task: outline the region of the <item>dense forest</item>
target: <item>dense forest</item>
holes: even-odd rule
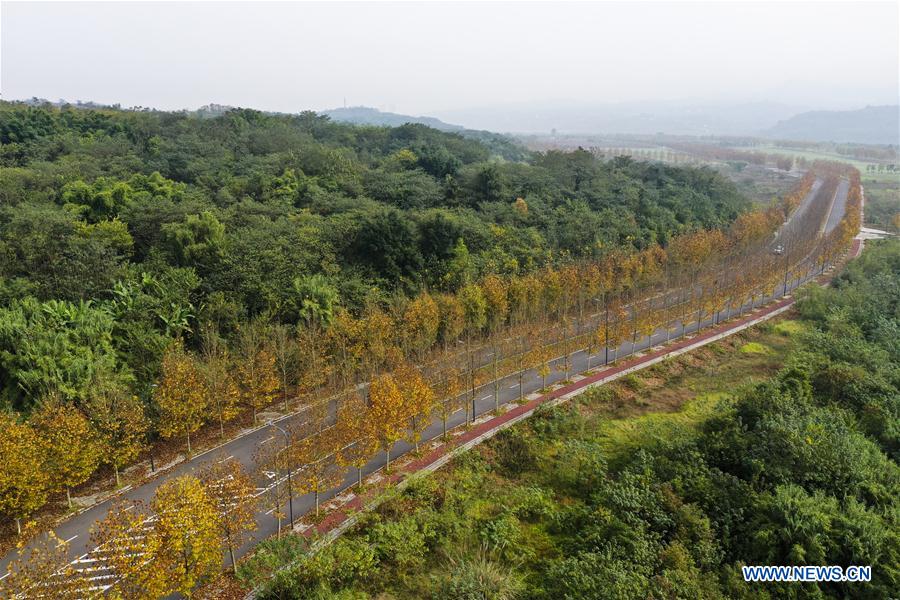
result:
[[[246,582],[261,583],[280,566],[293,563],[267,583],[262,598],[526,598],[581,599],[604,598],[890,598],[900,587],[900,466],[900,382],[897,375],[900,362],[900,243],[883,241],[849,266],[828,289],[811,286],[798,305],[799,320],[772,327],[774,343],[790,345],[775,376],[736,390],[722,388],[725,366],[709,375],[713,391],[698,418],[666,413],[653,421],[631,420],[620,428],[631,442],[610,444],[604,436],[613,422],[605,407],[623,405],[615,388],[596,388],[568,404],[545,410],[457,459],[446,471],[416,481],[335,543],[312,554],[296,536],[267,542],[240,571]],[[872,565],[872,583],[744,583],[740,565]],[[670,378],[668,384],[694,387],[697,368]],[[619,390],[637,389],[662,376],[626,379]],[[764,354],[772,349],[755,341],[739,351]],[[665,424],[665,429],[644,431],[650,422]],[[783,334],[797,337],[795,342],[777,341]]]
[[[503,162],[477,142],[417,125],[383,128],[342,125],[312,113],[278,117],[239,108],[212,120],[174,113],[34,107],[5,103],[0,108],[0,374],[2,404],[28,413],[52,387],[68,398],[82,397],[95,372],[126,384],[142,397],[157,374],[163,351],[174,337],[185,335],[189,346],[197,347],[200,324],[213,323],[225,338],[233,338],[242,323],[260,315],[281,323],[300,323],[309,294],[325,295],[354,314],[373,304],[386,306],[422,289],[452,291],[468,280],[487,273],[510,274],[622,248],[645,248],[685,231],[727,225],[747,204],[728,182],[708,171],[620,160],[600,162],[586,152],[538,154],[526,162]],[[34,340],[31,357],[16,342],[26,329]],[[62,369],[65,381],[46,382],[40,379]],[[36,373],[34,361],[50,361]]]

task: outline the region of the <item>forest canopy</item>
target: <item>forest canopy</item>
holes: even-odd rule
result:
[[[603,161],[584,150],[535,154],[520,162],[508,162],[477,141],[412,123],[395,128],[342,125],[310,112],[287,116],[236,108],[215,119],[182,113],[1,104],[0,113],[0,395],[4,404],[27,411],[49,390],[77,403],[98,378],[142,392],[157,374],[163,350],[179,335],[196,349],[200,323],[212,323],[229,340],[245,322],[258,316],[288,324],[300,323],[310,293],[324,295],[354,314],[373,304],[387,305],[425,290],[452,291],[486,274],[510,275],[622,249],[644,249],[685,231],[726,226],[749,206],[730,183],[710,170],[634,162],[624,157]]]

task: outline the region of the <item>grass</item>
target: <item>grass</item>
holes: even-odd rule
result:
[[[671,442],[681,438],[689,437],[699,424],[705,421],[719,403],[732,397],[723,391],[698,395],[685,402],[677,412],[651,413],[620,420],[608,420],[601,423],[597,431],[598,442],[610,458],[614,459],[639,448],[653,445],[660,441]]]
[[[740,352],[744,353],[759,354],[764,354],[770,351],[768,347],[760,343],[756,342],[749,342],[740,347]]]
[[[802,333],[805,329],[804,325],[800,322],[795,320],[784,320],[774,323],[772,329],[777,333],[783,336],[792,337]]]

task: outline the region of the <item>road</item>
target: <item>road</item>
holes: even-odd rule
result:
[[[117,497],[94,506],[60,524],[54,531],[58,537],[69,542],[69,551],[78,568],[90,575],[99,589],[114,581],[114,575],[105,567],[102,553],[91,544],[90,531],[94,523],[104,518],[113,502],[124,501],[150,501],[159,485],[173,477],[194,473],[214,461],[236,460],[252,473],[254,454],[262,444],[284,444],[280,433],[272,427],[263,426],[225,444],[217,449],[200,454],[172,468],[165,474]],[[248,552],[256,543],[277,533],[278,522],[268,511],[260,510],[257,515],[258,528],[236,554],[240,557]],[[626,342],[616,349],[609,348],[609,356],[622,357],[666,342],[671,334],[665,330],[658,330],[649,340],[645,337],[633,344]],[[495,410],[494,381],[476,388],[476,413],[480,415]],[[499,404],[519,400],[519,379],[517,373],[500,379]],[[844,213],[848,186],[839,187],[826,224],[828,232],[835,227]],[[292,508],[295,516],[303,515],[315,507],[313,493],[293,498]],[[533,368],[525,372],[523,391],[525,395],[538,391],[542,386],[541,379]],[[822,183],[817,181],[813,188],[789,220],[786,227],[807,210],[819,191]],[[588,370],[588,355],[584,350],[572,354],[571,374]],[[320,496],[323,503],[356,482],[356,472],[348,472],[340,487]],[[368,463],[363,470],[364,474],[371,474],[384,466],[385,455],[381,453]],[[429,440],[442,434],[442,423],[437,419],[423,433],[422,440]],[[717,322],[752,308],[749,303],[738,309],[724,311],[715,318]],[[687,324],[682,335],[681,323],[676,321],[672,327],[682,336],[698,331],[697,323]],[[401,456],[413,448],[404,442],[398,442],[392,450],[392,458]],[[259,495],[269,493],[273,480],[265,479],[257,482]],[[548,385],[564,379],[565,375],[554,368],[546,379]],[[448,422],[449,427],[461,425],[465,419],[464,411],[458,411]],[[601,366],[607,351],[601,350],[591,356],[591,366]],[[10,553],[0,561],[0,572],[4,572],[16,553]],[[808,277],[787,283],[787,292],[808,281]],[[281,427],[289,424],[298,415],[290,415],[276,421]],[[782,295],[785,286],[780,286],[774,295],[764,300],[769,300]],[[713,317],[702,322],[703,327],[712,325]],[[285,506],[284,515],[289,512]]]

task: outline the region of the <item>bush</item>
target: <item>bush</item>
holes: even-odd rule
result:
[[[433,598],[437,600],[513,600],[522,596],[525,587],[521,577],[512,570],[493,561],[482,551],[472,557],[464,556],[450,558],[441,570],[445,574],[435,579]]]
[[[526,471],[533,470],[537,463],[536,453],[534,449],[534,441],[527,436],[520,428],[508,428],[499,432],[492,441],[491,446],[495,453],[495,461],[502,473],[515,477]]]

